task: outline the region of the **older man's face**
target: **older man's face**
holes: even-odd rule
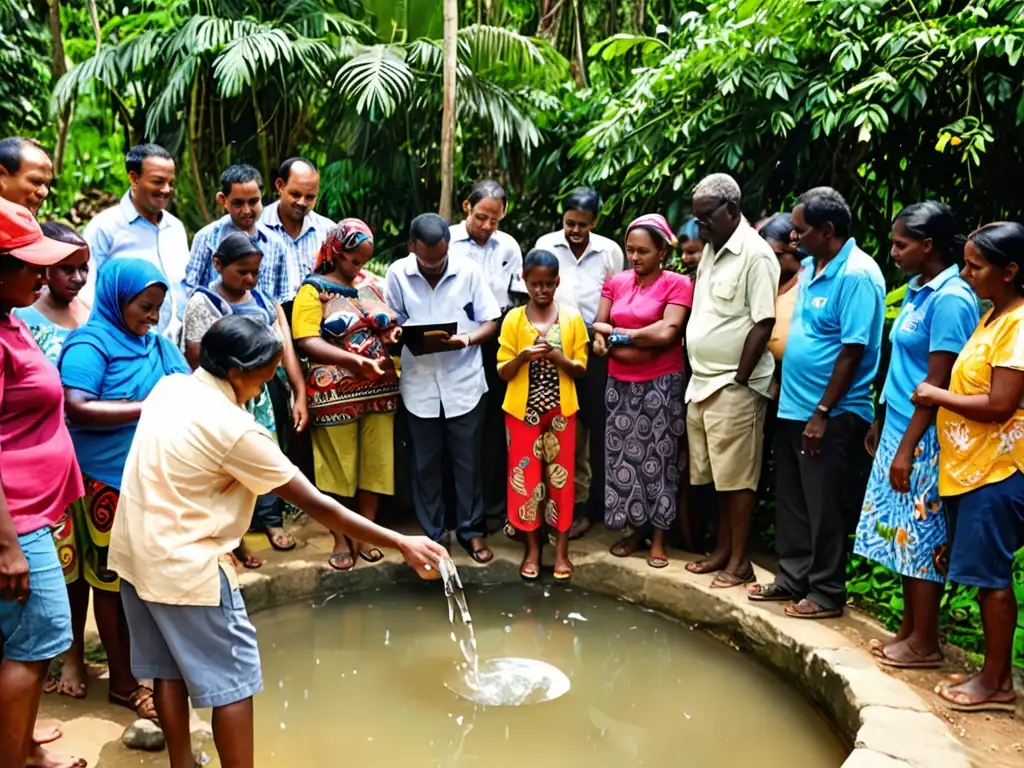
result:
[[[735,219],[730,210],[730,205],[722,199],[713,197],[702,197],[693,199],[692,212],[697,221],[699,233],[702,239],[708,242],[719,243],[727,240],[735,229]]]
[[[0,166],[0,197],[26,208],[34,215],[38,215],[38,210],[49,193],[53,177],[53,166],[47,154],[36,146],[26,145],[22,150],[20,166],[17,172],[12,175]]]

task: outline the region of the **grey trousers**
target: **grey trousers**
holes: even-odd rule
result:
[[[426,535],[434,541],[440,541],[445,532],[445,507],[443,493],[443,469],[446,458],[450,464],[454,478],[457,518],[456,537],[465,545],[473,538],[485,536],[481,470],[482,441],[486,402],[486,395],[470,412],[454,418],[445,416],[442,409],[441,416],[434,418],[422,418],[409,413],[408,418],[413,468],[412,491],[415,514]]]

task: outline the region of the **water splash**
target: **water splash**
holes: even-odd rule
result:
[[[469,611],[462,583],[454,564],[449,561],[440,561],[440,569],[447,601],[449,621],[453,627],[457,628],[456,616],[466,631],[466,637],[458,639],[458,645],[463,656],[469,666],[469,673],[474,683],[479,675],[479,660],[476,639],[471,615]]]

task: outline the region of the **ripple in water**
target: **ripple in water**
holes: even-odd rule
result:
[[[514,657],[480,660],[472,620],[460,578],[453,564],[442,562],[440,569],[443,580],[448,608],[449,622],[453,625],[452,639],[457,643],[466,662],[456,666],[452,678],[444,683],[447,688],[467,700],[486,706],[521,706],[541,703],[557,699],[570,690],[570,681],[562,671],[550,664],[538,660]],[[456,633],[460,625],[464,628],[465,637],[459,638]]]

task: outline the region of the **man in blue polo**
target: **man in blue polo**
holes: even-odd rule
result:
[[[756,601],[787,601],[786,615],[817,620],[841,615],[846,600],[845,569],[848,539],[857,522],[868,466],[862,442],[874,415],[872,385],[880,360],[884,312],[885,283],[879,266],[850,238],[851,212],[843,197],[832,188],[818,187],[801,195],[793,212],[794,235],[798,246],[810,256],[804,260],[799,277],[798,294],[785,354],[776,435],[776,544],[780,566],[774,583],[750,586],[747,596]]]

